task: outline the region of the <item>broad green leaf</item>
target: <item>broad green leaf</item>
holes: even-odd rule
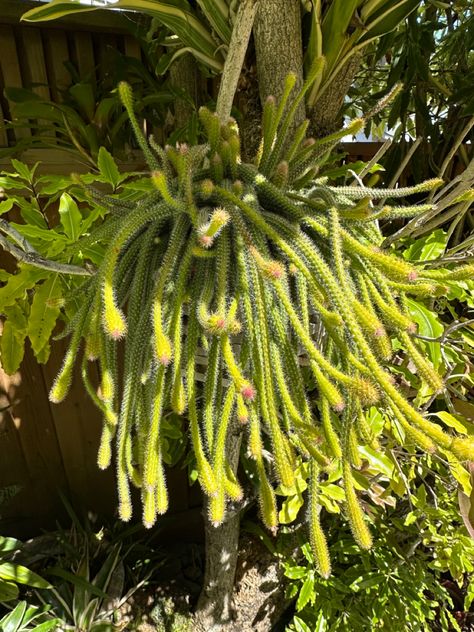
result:
[[[446,411],[440,411],[438,412],[431,413],[431,415],[435,416],[442,420],[445,424],[451,427],[461,434],[469,434],[469,431],[473,429],[473,425],[469,422],[465,421],[461,415],[456,416]]]
[[[7,375],[12,375],[17,372],[24,357],[24,343],[25,335],[18,332],[15,328],[15,324],[8,320],[3,325],[3,329],[0,341],[0,346],[1,364],[3,369]]]
[[[55,631],[59,629],[59,627],[58,627],[61,622],[60,618],[56,618],[49,621],[42,623],[35,627],[33,632],[50,632]]]
[[[209,31],[197,17],[189,2],[185,1],[178,4],[170,0],[161,2],[157,0],[117,0],[109,9],[115,9],[130,10],[145,13],[155,18],[169,28],[186,45],[191,46],[213,58],[218,47]],[[85,6],[78,0],[53,0],[46,5],[40,6],[29,11],[22,16],[22,20],[35,21],[40,21],[60,18],[73,13],[88,11],[104,8],[99,6]]]
[[[3,313],[5,308],[12,305],[19,299],[25,298],[27,291],[34,287],[37,282],[42,279],[47,277],[50,273],[44,270],[40,270],[26,266],[22,266],[17,274],[11,276],[6,285],[0,288],[0,313]]]
[[[59,315],[62,302],[62,288],[61,281],[58,275],[53,275],[37,288],[32,302],[28,326],[28,334],[34,352],[37,356],[46,345],[47,345],[56,324],[57,319]]]
[[[212,27],[226,46],[230,43],[231,33],[231,28],[229,22],[229,8],[227,4],[224,0],[197,0],[197,2]]]
[[[282,524],[288,524],[293,522],[296,518],[300,509],[304,503],[302,495],[298,494],[288,498],[282,503],[282,507],[279,513],[279,522]]]
[[[418,239],[403,252],[403,258],[413,261],[425,261],[437,259],[444,253],[447,243],[447,234],[442,230],[438,229],[424,237]]]
[[[466,470],[460,462],[447,451],[443,451],[449,463],[450,470],[453,476],[460,485],[464,493],[467,497],[471,497],[472,491],[473,490],[471,477],[470,472]]]
[[[0,621],[0,628],[2,632],[16,632],[20,629],[25,612],[28,604],[24,601],[20,601],[17,605],[9,614]]]
[[[30,183],[31,183],[33,174],[34,174],[34,170],[30,171],[29,167],[24,163],[19,160],[15,159],[11,159],[11,162],[14,168],[20,176],[21,178]]]
[[[81,213],[76,203],[68,193],[64,193],[61,195],[59,209],[60,221],[64,234],[70,239],[74,241],[79,237],[81,231],[80,230],[82,219]]]
[[[17,583],[23,584],[37,588],[49,588],[51,584],[37,574],[22,565],[15,564],[8,562],[4,562],[0,564],[0,578],[9,581],[13,581]]]
[[[14,583],[6,581],[0,577],[0,602],[5,602],[15,600],[18,598],[19,592],[18,586]]]
[[[50,575],[64,579],[70,583],[75,587],[79,587],[86,590],[93,595],[104,599],[109,596],[86,579],[59,567],[48,568],[48,575]]]
[[[395,0],[393,1],[385,1],[381,3],[381,8],[373,13],[368,10],[366,15],[363,8],[361,12],[362,18],[365,23],[366,28],[360,41],[366,43],[395,29],[405,20],[407,16],[419,6],[419,0]],[[374,4],[367,1],[366,6],[369,7]]]
[[[408,297],[406,301],[411,316],[418,325],[418,333],[423,336],[436,339],[442,335],[444,328],[437,315],[429,310],[422,304]],[[435,368],[439,367],[442,360],[440,346],[440,342],[423,342],[426,346],[428,353],[430,359]]]
[[[296,631],[297,632],[312,632],[311,630],[306,624],[303,620],[296,616],[293,619],[293,624]]]
[[[1,202],[0,203],[0,215],[10,211],[13,206],[13,202],[14,203],[12,199],[8,199]]]
[[[390,479],[392,475],[394,466],[391,460],[385,455],[375,450],[369,446],[359,446],[358,450],[361,456],[368,461],[370,468],[376,473],[382,473]]]
[[[19,205],[22,218],[27,224],[32,226],[47,230],[48,229],[48,225],[42,213],[39,209],[37,204],[35,200],[31,202],[26,199],[18,199],[18,205]]]
[[[94,117],[96,101],[92,84],[88,83],[79,83],[70,87],[68,91],[75,100],[85,116],[90,122]]]
[[[353,17],[360,0],[333,0],[325,14],[322,24],[322,30],[323,54],[326,58],[328,70],[332,67],[339,56],[342,48],[347,37],[347,30]]]
[[[24,224],[11,223],[11,226],[17,230],[18,232],[29,240],[39,240],[49,242],[63,242],[65,246],[68,242],[65,236],[53,230],[44,229],[34,225],[22,225]]]
[[[323,482],[320,486],[321,494],[338,501],[343,501],[345,498],[345,494],[343,489],[339,486],[331,483],[327,483]]]
[[[307,576],[300,591],[296,605],[296,609],[298,612],[302,610],[311,599],[314,599],[315,594],[314,589],[314,577],[313,572],[309,571]]]
[[[0,536],[0,554],[3,552],[7,552],[11,551],[18,550],[22,545],[21,541],[11,537],[6,537]]]
[[[295,566],[297,567],[292,567],[286,568],[285,572],[285,576],[292,580],[304,578],[308,571],[307,567],[299,566]]]
[[[98,165],[100,173],[106,182],[112,185],[114,190],[119,183],[120,179],[120,173],[116,164],[112,156],[105,147],[100,147],[98,155]]]

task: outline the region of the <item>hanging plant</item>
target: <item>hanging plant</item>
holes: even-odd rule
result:
[[[353,120],[344,130],[322,139],[305,139],[307,121],[289,138],[293,114],[323,66],[316,62],[301,92],[288,104],[296,79],[289,75],[281,103],[269,98],[264,106],[260,152],[254,163],[241,162],[238,128],[233,118],[224,123],[205,107],[199,111],[207,142],[198,146],[161,147],[143,137],[134,113],[131,88],[122,82],[118,90],[150,169],[154,190],[134,204],[98,194],[97,202],[111,210],[102,226],[78,242],[77,251],[99,241],[107,246],[98,272],[84,284],[86,298],[69,327],[70,345],[49,396],[54,403],[66,397],[76,363],[80,361],[86,389],[105,416],[97,464],[103,469],[110,466],[115,445],[120,518],[127,521],[132,517],[131,484],[141,489],[144,524],[149,527],[169,508],[163,457],[163,414],[170,410],[188,421],[199,482],[208,499],[209,517],[216,526],[224,520],[228,503],[242,498],[242,488],[227,460],[226,445],[230,432],[241,431],[258,473],[262,522],[273,531],[279,526],[274,484],[292,487],[297,455],[311,463],[309,518],[311,540],[322,576],[330,573],[330,564],[324,534],[320,526],[319,475],[341,460],[347,514],[356,542],[369,549],[372,539],[354,486],[353,469],[359,466],[358,442],[375,443],[365,413],[373,404],[384,408],[391,420],[390,432],[405,445],[414,444],[425,451],[449,453],[451,461],[474,458],[473,440],[448,434],[413,408],[401,393],[389,368],[393,338],[400,340],[421,378],[434,394],[443,391],[443,380],[418,347],[413,335],[416,328],[406,305],[406,295],[428,296],[442,290],[443,280],[467,278],[473,271],[472,264],[450,272],[423,269],[380,249],[382,238],[377,219],[413,216],[428,206],[373,205],[372,200],[400,198],[432,190],[441,183],[434,179],[410,188],[388,190],[351,186],[333,186],[316,174],[339,139],[364,127],[363,119]],[[301,360],[305,358],[317,386],[317,402],[309,400]],[[89,380],[89,366],[97,360],[102,378],[98,395]],[[315,321],[323,328],[323,336],[314,336]],[[205,362],[204,383],[196,380]]]

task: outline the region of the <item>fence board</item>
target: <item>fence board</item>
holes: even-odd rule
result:
[[[1,72],[3,79],[3,83],[5,87],[22,87],[23,83],[17,51],[16,41],[12,27],[0,24],[0,60]],[[15,138],[19,139],[31,136],[31,131],[27,128],[19,128],[15,130]]]
[[[66,33],[58,30],[47,29],[45,32],[45,47],[46,63],[48,75],[48,81],[50,88],[52,99],[56,102],[61,102],[61,91],[65,91],[71,82],[71,78],[70,74],[65,66],[65,62],[69,61],[69,51]]]
[[[139,59],[141,59],[141,47],[137,39],[131,36],[124,36],[124,47],[125,55]]]
[[[79,32],[74,35],[75,50],[77,61],[77,66],[79,74],[81,78],[88,79],[94,84],[96,79],[95,72],[95,68],[96,64],[94,56],[94,49],[91,34],[86,32]]]

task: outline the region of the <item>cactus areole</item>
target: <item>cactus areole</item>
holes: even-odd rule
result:
[[[319,69],[317,64],[300,93],[288,104],[295,78],[289,75],[282,102],[269,98],[264,106],[261,147],[253,164],[241,163],[238,125],[232,119],[224,124],[207,108],[199,111],[206,143],[196,146],[161,147],[143,137],[134,114],[131,87],[122,83],[118,89],[148,163],[155,189],[133,205],[103,196],[101,203],[111,209],[102,226],[78,243],[78,249],[99,241],[107,247],[97,275],[85,282],[85,299],[70,326],[71,339],[62,367],[50,393],[54,403],[66,397],[76,360],[82,357],[82,374],[87,390],[105,415],[97,465],[108,468],[115,449],[120,517],[127,522],[132,516],[130,485],[141,489],[143,521],[148,528],[169,508],[163,457],[163,419],[170,410],[183,419],[190,436],[200,485],[208,497],[209,518],[216,526],[224,520],[228,503],[242,498],[242,487],[225,459],[228,433],[239,429],[244,435],[243,447],[255,464],[262,521],[272,531],[278,527],[275,485],[293,486],[296,458],[311,461],[309,516],[310,539],[323,576],[331,572],[325,537],[321,528],[318,484],[320,473],[341,462],[347,514],[356,541],[365,549],[371,546],[370,531],[354,487],[353,470],[359,463],[357,444],[377,443],[366,420],[366,409],[377,404],[391,421],[383,431],[429,452],[448,452],[451,462],[474,459],[473,442],[468,438],[451,435],[424,417],[404,398],[390,373],[391,337],[402,341],[418,374],[434,393],[442,391],[444,381],[415,344],[415,326],[406,307],[406,294],[430,296],[442,285],[444,276],[411,264],[379,248],[382,237],[377,221],[381,217],[406,217],[427,209],[425,205],[373,205],[373,200],[394,200],[432,189],[441,183],[436,179],[411,188],[389,190],[332,186],[317,173],[337,141],[363,127],[364,120],[355,120],[340,132],[320,140],[305,139],[306,122],[288,139],[292,116]],[[101,386],[97,395],[88,378],[88,366],[96,360],[100,366]],[[316,344],[313,333],[315,317],[324,330],[323,344]],[[459,278],[473,273],[473,265],[452,272]],[[306,370],[316,385],[308,399]],[[123,361],[117,362],[118,346],[123,346]],[[206,373],[202,382],[196,379],[197,371]],[[203,349],[207,367],[202,368]]]

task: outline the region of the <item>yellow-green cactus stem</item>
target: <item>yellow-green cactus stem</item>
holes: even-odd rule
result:
[[[308,516],[310,543],[313,554],[319,574],[326,579],[331,575],[331,564],[327,542],[320,520],[321,506],[319,502],[320,489],[319,480],[319,468],[313,460],[310,469],[309,500],[309,507]]]

